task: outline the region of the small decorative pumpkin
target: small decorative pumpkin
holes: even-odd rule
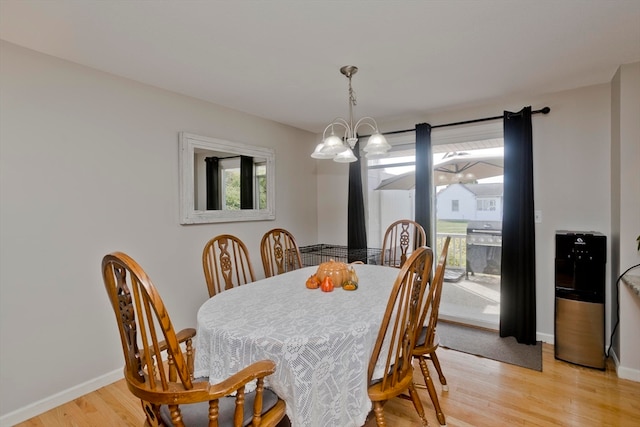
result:
[[[334,285],[340,287],[344,282],[350,278],[350,273],[347,264],[330,259],[328,262],[321,263],[318,268],[316,273],[317,279],[321,282],[327,277],[331,277],[332,281]]]
[[[321,291],[326,292],[332,292],[334,289],[334,284],[331,278],[331,277],[328,276],[323,279],[321,284],[320,287]]]
[[[315,274],[313,275],[311,275],[306,281],[306,287],[310,289],[316,289],[320,287],[320,281]]]

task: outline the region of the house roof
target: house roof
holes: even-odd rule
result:
[[[503,193],[503,183],[494,183],[472,184],[462,184],[456,183],[454,184],[450,184],[441,190],[436,194],[440,194],[457,186],[461,188],[465,189],[473,194],[478,197],[502,197]]]
[[[465,187],[475,195],[477,196],[484,197],[499,196],[500,198],[503,194],[503,183],[484,183],[482,184],[458,184]]]

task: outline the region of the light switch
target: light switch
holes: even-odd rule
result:
[[[542,211],[540,210],[535,210],[534,213],[534,222],[537,223],[542,223]]]

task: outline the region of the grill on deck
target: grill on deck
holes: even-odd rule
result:
[[[466,275],[478,273],[500,275],[501,261],[502,229],[502,223],[499,221],[473,221],[468,223],[467,228],[467,234]]]

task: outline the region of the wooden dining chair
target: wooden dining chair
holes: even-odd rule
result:
[[[264,234],[261,241],[260,248],[265,277],[270,277],[298,269],[302,267],[302,261],[299,248],[293,235],[287,230],[280,228],[274,228]]]
[[[425,305],[420,316],[418,325],[423,325],[416,339],[416,344],[413,351],[413,357],[418,360],[420,368],[424,378],[425,384],[434,407],[438,420],[441,425],[446,425],[444,414],[440,406],[438,397],[426,361],[431,360],[438,374],[443,391],[448,391],[448,387],[447,382],[436,354],[439,344],[439,339],[436,333],[436,328],[438,320],[440,302],[444,279],[449,244],[452,237],[447,236],[444,241],[443,246],[433,278],[430,283]]]
[[[368,368],[368,395],[373,404],[373,409],[378,427],[387,427],[384,416],[383,406],[386,401],[408,391],[413,404],[421,419],[424,426],[428,425],[421,402],[413,381],[413,371],[412,360],[419,319],[426,287],[430,277],[433,260],[432,250],[424,246],[415,250],[399,271],[390,295]],[[381,378],[373,378],[380,375],[376,371],[376,365],[383,367]]]
[[[381,257],[381,265],[385,265],[399,268],[403,265],[413,250],[426,244],[426,234],[424,228],[418,223],[412,220],[406,219],[401,219],[390,224],[386,230],[383,239]]]
[[[228,289],[255,281],[255,276],[246,245],[240,239],[235,236],[227,234],[223,234],[215,237],[208,241],[203,249],[202,260],[204,273],[210,297]]]
[[[193,367],[194,353],[192,345],[195,329],[189,328],[176,333],[162,299],[148,276],[134,260],[124,253],[116,252],[105,256],[102,261],[102,272],[104,283],[117,321],[125,362],[124,375],[129,391],[140,399],[146,417],[145,426],[187,427],[194,426],[228,426],[239,427],[249,425],[267,427],[274,427],[285,417],[286,403],[264,386],[264,378],[275,372],[275,362],[268,360],[262,360],[248,366],[220,383],[212,385],[207,378],[193,379]],[[255,390],[247,393],[244,386],[257,379]]]

